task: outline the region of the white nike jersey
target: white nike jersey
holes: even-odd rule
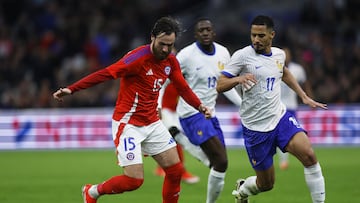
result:
[[[240,86],[238,88],[242,97],[242,104],[240,110],[240,116],[245,127],[255,131],[265,132],[273,130],[276,126],[281,118],[284,114],[286,109],[284,104],[280,100],[282,76],[285,58],[285,52],[279,48],[273,47],[271,49],[271,54],[267,55],[257,54],[251,45],[246,47],[235,52],[231,58],[230,62],[225,67],[223,74],[228,77],[233,77],[247,73],[253,73],[257,81],[257,84],[245,92]]]
[[[214,43],[215,47],[214,53],[209,55],[203,52],[199,47],[196,42],[195,42],[179,51],[177,55],[178,60],[183,74],[190,87],[199,98],[205,106],[209,107],[213,112],[213,116],[215,116],[215,107],[216,101],[218,94],[216,90],[217,80],[220,75],[222,70],[224,69],[224,65],[230,60],[230,54],[228,50],[223,46],[217,43]],[[180,97],[177,107],[177,112],[179,116],[183,118],[188,117],[199,112],[189,105]]]
[[[283,82],[282,81],[281,88],[281,99],[282,101],[289,110],[296,110],[298,106],[298,97],[296,93],[289,87]],[[292,62],[291,61],[288,65],[288,68],[297,81],[297,82],[301,84],[305,82],[306,80],[306,74],[304,68],[299,64]]]

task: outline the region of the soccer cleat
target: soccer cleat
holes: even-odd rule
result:
[[[236,181],[235,190],[233,190],[232,195],[236,196],[235,197],[235,203],[249,203],[248,198],[248,196],[244,196],[240,194],[240,186],[244,184],[245,183],[245,179],[239,179]]]
[[[194,184],[199,182],[200,180],[200,178],[199,177],[192,174],[186,171],[182,174],[182,181],[185,183],[190,184]]]
[[[91,197],[88,192],[92,185],[90,184],[86,184],[86,185],[82,187],[82,191],[83,201],[85,203],[96,203],[97,201],[97,199]]]

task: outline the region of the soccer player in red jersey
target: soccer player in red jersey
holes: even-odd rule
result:
[[[85,203],[96,203],[100,196],[106,194],[117,194],[138,189],[144,181],[144,172],[142,154],[150,155],[164,170],[166,174],[164,180],[162,194],[162,203],[177,203],[179,198],[181,177],[184,169],[177,152],[176,143],[165,126],[160,120],[157,111],[157,102],[160,89],[167,78],[171,80],[181,97],[207,117],[212,116],[209,108],[203,105],[187,84],[182,75],[177,59],[171,52],[180,28],[177,21],[169,17],[162,17],[155,24],[151,32],[151,43],[137,48],[131,51],[118,61],[107,67],[91,74],[81,79],[68,87],[57,90],[52,96],[57,100],[62,101],[62,97],[93,86],[108,80],[120,78],[120,87],[112,119],[112,135],[116,149],[119,166],[123,167],[123,174],[112,177],[99,184],[88,184],[83,187],[83,197]]]

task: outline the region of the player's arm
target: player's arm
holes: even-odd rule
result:
[[[55,92],[53,94],[54,99],[61,101],[63,100],[62,97],[68,95],[72,94],[79,90],[88,88],[100,83],[108,80],[113,79],[113,78],[108,69],[105,68],[90,74],[65,88],[60,88]]]
[[[242,100],[240,96],[235,89],[236,88],[233,88],[225,92],[222,93],[232,102],[232,103],[239,107],[241,106],[241,104]]]
[[[301,99],[304,104],[308,105],[313,108],[319,107],[320,108],[327,109],[327,104],[320,103],[310,98],[301,87],[294,77],[288,69],[289,68],[283,68],[283,75],[282,80],[293,90],[294,90]]]
[[[240,84],[246,89],[249,89],[257,83],[257,81],[252,73],[251,75],[250,73],[238,76],[232,76],[232,75],[228,73],[223,71],[218,80],[216,90],[220,93],[228,91],[234,87]]]
[[[180,69],[179,65],[177,69],[176,67],[169,77],[171,81],[176,89],[178,93],[187,103],[195,108],[205,115],[206,119],[211,117],[211,110],[207,107],[201,103],[200,99],[197,96],[191,89],[184,78],[180,70]]]

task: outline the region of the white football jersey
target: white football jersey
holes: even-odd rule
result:
[[[273,130],[276,126],[281,118],[284,114],[286,109],[284,104],[280,101],[281,89],[280,85],[282,81],[284,63],[285,59],[285,52],[279,48],[273,47],[271,49],[271,54],[267,55],[259,54],[256,53],[252,46],[248,46],[244,48],[236,51],[231,58],[230,62],[225,67],[223,74],[228,77],[233,77],[247,73],[253,73],[258,83],[245,92],[241,87],[238,87],[242,100],[242,104],[240,110],[240,116],[245,127],[255,131],[265,132]]]
[[[209,107],[213,112],[212,116],[215,116],[215,107],[216,101],[218,94],[216,90],[217,80],[220,75],[222,70],[224,69],[224,65],[230,60],[230,54],[228,50],[223,46],[217,43],[214,43],[215,49],[213,54],[207,54],[202,51],[197,44],[197,42],[195,42],[187,46],[178,52],[177,57],[183,74],[190,87],[199,98],[205,106]],[[188,117],[199,112],[191,106],[186,103],[181,97],[177,106],[177,112],[179,116],[183,118]]]
[[[298,107],[298,97],[296,93],[289,87],[283,82],[282,81],[281,88],[281,99],[282,101],[289,110],[296,110]],[[287,67],[292,74],[294,76],[298,83],[302,84],[303,83],[306,81],[306,74],[304,68],[299,64],[292,62],[290,62]]]

